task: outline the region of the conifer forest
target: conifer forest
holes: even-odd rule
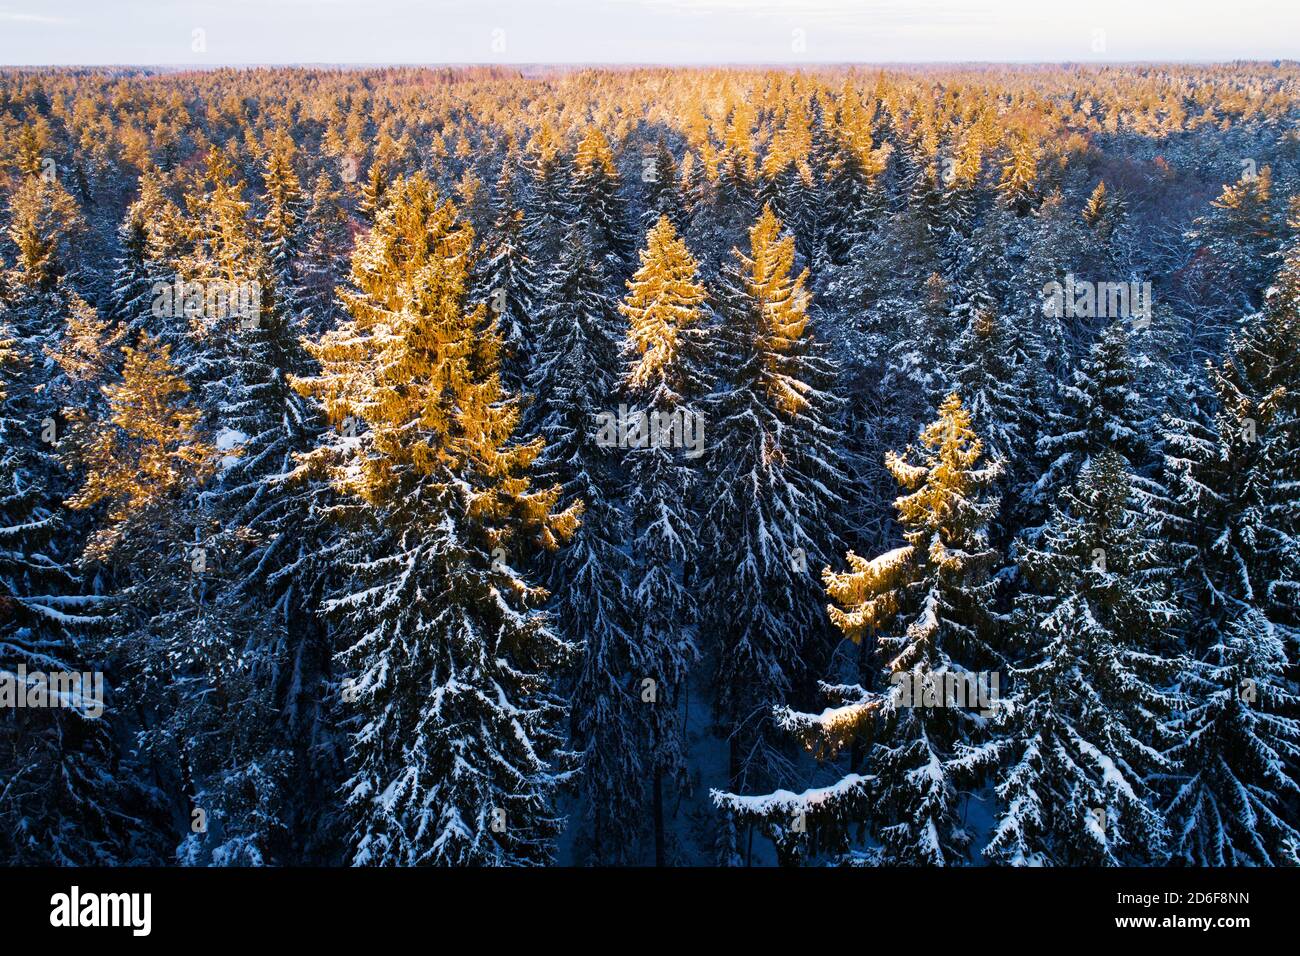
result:
[[[1245,60],[1232,63],[854,66],[7,67],[0,70],[0,864],[26,866],[1298,866],[1300,850],[1300,64]]]

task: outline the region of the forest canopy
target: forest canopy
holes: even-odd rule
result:
[[[280,68],[183,70],[60,68],[0,69],[0,861],[13,864],[352,865],[745,864],[1297,865],[1300,853],[1300,65],[1211,65],[736,69]]]

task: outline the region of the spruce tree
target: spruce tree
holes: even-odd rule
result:
[[[558,262],[570,224],[574,222],[577,199],[574,193],[572,163],[564,150],[564,144],[549,124],[543,124],[530,141],[526,156],[527,184],[522,202],[524,236],[529,258],[542,265]]]
[[[647,150],[642,159],[641,179],[645,196],[644,200],[643,225],[646,229],[654,228],[660,217],[666,216],[679,231],[686,225],[686,211],[679,178],[679,169],[672,152],[661,137],[653,150]]]
[[[877,863],[945,865],[967,861],[971,836],[962,823],[960,786],[970,774],[960,748],[981,739],[984,722],[969,694],[958,700],[948,685],[998,661],[1001,620],[995,608],[991,571],[998,557],[988,540],[988,528],[999,502],[988,490],[999,474],[999,465],[981,466],[982,444],[972,429],[970,416],[954,393],[941,404],[938,419],[920,431],[920,447],[886,457],[888,467],[904,493],[894,501],[906,543],[869,560],[849,551],[847,571],[823,570],[832,623],[853,642],[874,641],[881,654],[890,690],[877,691],[857,685],[822,685],[836,704],[817,715],[779,708],[778,723],[821,756],[833,756],[861,735],[872,741],[863,766],[853,765],[837,783],[796,795],[784,791],[756,798],[714,792],[715,803],[742,818],[761,818],[785,859],[796,859],[814,832],[822,849],[843,852],[851,848],[851,825],[868,823],[881,848],[861,858]]]
[[[629,862],[645,826],[643,753],[638,740],[642,721],[639,681],[633,670],[632,623],[635,613],[628,587],[629,559],[623,547],[627,532],[617,465],[618,435],[602,436],[600,415],[617,415],[619,318],[605,292],[608,277],[590,249],[588,231],[573,227],[546,289],[528,387],[535,399],[528,416],[530,431],[540,434],[547,444],[537,463],[538,473],[562,487],[562,503],[584,502],[583,525],[570,545],[546,563],[546,582],[555,596],[549,607],[562,634],[585,648],[573,691],[574,736],[583,753],[585,771],[581,785],[586,823],[579,852],[595,862]]]
[[[1151,776],[1171,769],[1168,717],[1179,701],[1170,688],[1176,667],[1175,631],[1179,619],[1168,564],[1127,462],[1109,450],[1089,460],[1077,481],[1062,494],[1040,539],[1020,543],[1017,557],[1029,588],[1017,601],[1016,634],[1029,659],[1010,673],[1016,689],[998,710],[996,741],[967,755],[973,765],[1002,760],[995,787],[1003,808],[984,857],[1014,865],[1112,865],[1159,858],[1166,831],[1150,786]]]
[[[703,471],[704,420],[701,405],[709,386],[707,367],[710,332],[707,322],[707,292],[698,280],[696,263],[666,215],[648,232],[639,267],[619,308],[630,324],[622,349],[625,360],[621,391],[642,431],[650,429],[651,415],[659,425],[659,440],[648,439],[625,452],[630,551],[633,557],[631,596],[638,610],[631,628],[632,671],[640,676],[645,762],[649,782],[656,866],[668,863],[665,815],[666,788],[680,789],[688,774],[681,716],[690,669],[698,654],[694,633],[700,611],[686,570],[700,562],[699,542],[693,518]]]
[[[841,458],[840,402],[829,391],[837,370],[810,328],[807,272],[794,273],[794,242],[767,208],[749,231],[750,253],[737,251],[721,277],[717,300],[721,314],[716,365],[722,374],[705,407],[711,470],[702,493],[707,508],[702,549],[709,557],[702,570],[709,652],[717,662],[715,689],[718,721],[729,740],[729,783],[735,790],[770,780],[784,764],[771,721],[772,708],[816,667],[828,644],[812,567],[825,562],[838,541],[834,504],[851,464]]]
[[[1031,492],[1036,501],[1047,503],[1104,450],[1117,453],[1150,493],[1159,488],[1147,479],[1156,458],[1152,444],[1157,429],[1141,387],[1142,377],[1151,364],[1146,356],[1131,349],[1129,333],[1122,319],[1109,325],[1059,390],[1062,408],[1052,413],[1047,424],[1048,433],[1039,438],[1037,452],[1045,467]]]
[[[509,158],[503,166],[497,189],[498,202],[496,216],[490,230],[483,240],[483,251],[476,264],[474,282],[474,298],[486,302],[489,314],[503,342],[501,370],[503,386],[516,391],[522,389],[534,358],[538,301],[542,288],[541,278],[528,254],[523,233],[524,216],[514,198],[514,171]]]
[[[348,256],[352,246],[351,231],[342,193],[336,186],[329,173],[322,169],[318,174],[312,189],[310,204],[305,214],[303,227],[306,233],[298,263],[299,278],[307,308],[313,320],[313,332],[331,329],[339,317],[334,291],[347,275]]]
[[[1258,306],[1271,270],[1269,259],[1277,252],[1282,235],[1282,226],[1273,195],[1272,168],[1266,165],[1256,171],[1252,168],[1245,170],[1238,181],[1224,186],[1220,196],[1212,202],[1210,211],[1195,221],[1186,236],[1200,246],[1204,260],[1196,266],[1209,272],[1219,297],[1228,309],[1250,309]]]
[[[83,591],[75,565],[75,538],[57,497],[63,483],[53,451],[60,427],[36,394],[42,362],[13,336],[0,302],[0,656],[0,681],[8,686],[0,717],[0,855],[12,865],[108,865],[150,862],[158,851],[149,819],[154,804],[147,787],[134,783],[121,753],[119,700],[106,684],[102,661],[93,654],[88,637],[102,621],[101,604]],[[57,681],[70,674],[82,675],[79,696],[68,690],[60,706],[17,707],[13,695],[29,699],[34,691],[54,694]]]
[[[470,233],[422,173],[394,182],[372,232],[358,247],[343,304],[350,318],[307,347],[322,366],[319,374],[295,380],[295,388],[320,400],[330,421],[350,425],[310,455],[353,502],[355,523],[339,556],[346,582],[325,604],[347,646],[339,658],[350,673],[343,697],[353,735],[343,793],[352,863],[376,865],[547,863],[559,825],[552,802],[568,762],[563,747],[564,703],[552,692],[556,671],[577,649],[555,635],[535,609],[545,594],[514,571],[511,554],[529,537],[553,548],[575,531],[577,507],[554,512],[559,488],[532,489],[528,474],[542,443],[513,441],[520,413],[497,379],[498,337],[482,333],[483,309],[466,310]]]
[[[619,194],[621,182],[608,141],[597,127],[591,125],[575,150],[572,190],[576,206],[577,221],[585,225],[593,254],[613,274],[619,273],[630,254],[630,243],[624,222],[624,205]]]
[[[1187,665],[1182,684],[1191,701],[1176,727],[1180,742],[1172,752],[1182,770],[1168,807],[1174,857],[1191,865],[1294,865],[1300,843],[1287,806],[1296,797],[1296,768],[1300,763],[1300,724],[1292,717],[1298,700],[1286,673],[1296,633],[1295,582],[1300,579],[1294,497],[1286,491],[1297,462],[1297,385],[1300,373],[1293,353],[1300,313],[1300,257],[1293,246],[1261,313],[1249,317],[1230,343],[1227,356],[1208,370],[1217,410],[1212,420],[1194,406],[1165,416],[1166,482],[1169,489],[1162,529],[1172,545],[1190,615],[1186,630],[1190,650],[1197,657]]]
[[[202,818],[213,842],[230,850],[226,858],[216,853],[211,862],[263,863],[268,847],[241,839],[242,827],[251,822],[242,781],[222,780],[227,771],[260,770],[245,763],[247,737],[259,738],[270,713],[269,703],[252,700],[241,641],[256,646],[258,634],[215,597],[220,587],[222,556],[232,540],[199,503],[199,489],[217,470],[221,453],[197,427],[201,413],[190,405],[192,392],[171,360],[171,348],[144,336],[134,345],[124,346],[121,374],[102,385],[103,408],[76,415],[64,458],[81,482],[67,503],[75,510],[93,510],[99,525],[88,541],[83,560],[105,584],[110,622],[99,643],[122,675],[122,693],[143,720],[139,735],[142,753],[164,792],[173,819],[186,821],[177,849],[180,860],[192,862],[190,822]]]

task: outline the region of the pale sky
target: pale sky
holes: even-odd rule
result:
[[[181,0],[0,0],[0,65],[69,64],[426,63],[765,63],[1005,61],[1024,62],[1167,60],[1300,59],[1300,0],[755,0]]]

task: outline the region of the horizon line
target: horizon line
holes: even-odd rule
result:
[[[231,61],[200,63],[178,61],[122,62],[0,63],[0,70],[33,69],[169,69],[200,71],[233,68],[346,69],[369,68],[498,68],[509,69],[532,68],[649,68],[744,67],[789,68],[921,66],[1139,66],[1180,65],[1228,66],[1240,64],[1280,65],[1300,65],[1300,58],[1259,56],[1224,59],[1205,58],[1020,60],[1016,59],[984,60],[979,59],[774,61],[752,60],[626,61],[364,61]]]

